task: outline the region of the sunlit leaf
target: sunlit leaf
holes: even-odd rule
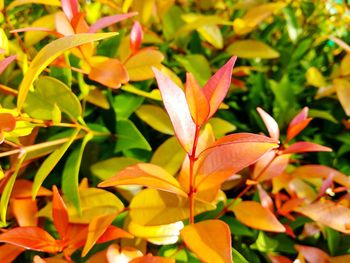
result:
[[[136,53],[139,49],[142,43],[143,35],[142,27],[138,21],[135,21],[130,34],[130,48],[132,52],[132,53]]]
[[[7,68],[9,64],[17,58],[17,55],[12,55],[14,56],[10,56],[0,61],[0,75],[1,75],[3,71]]]
[[[231,248],[231,235],[230,230],[227,224],[222,221],[218,220],[207,220],[195,224],[186,226],[185,228],[181,230],[181,237],[184,241],[187,246],[198,256],[198,258],[206,262],[228,263],[233,262]]]
[[[283,154],[301,153],[306,152],[331,152],[332,150],[331,148],[320,145],[315,143],[307,142],[296,142],[283,151]]]
[[[346,80],[348,79],[342,79],[338,78],[334,80],[333,79],[333,84],[336,89],[337,96],[347,116],[350,116],[350,88],[349,90],[350,85],[350,81]]]
[[[20,254],[26,249],[24,248],[9,244],[5,244],[1,246],[0,247],[0,262],[6,263],[10,263],[14,261],[17,257]]]
[[[160,51],[152,49],[142,49],[130,57],[124,64],[124,65],[128,72],[131,81],[139,81],[144,80],[151,79],[155,76],[152,71],[152,67],[159,68],[164,57]]]
[[[266,44],[260,41],[256,40],[237,40],[227,47],[226,52],[232,55],[235,55],[241,58],[251,58],[272,59],[277,58],[280,56],[279,52],[275,50]]]
[[[174,133],[170,119],[165,110],[155,105],[149,105],[145,104],[145,105],[140,106],[135,113],[142,120],[156,130],[165,134],[171,135],[175,134]]]
[[[266,153],[263,157],[258,160],[254,166],[253,175],[252,173],[252,178],[255,179],[260,182],[267,180],[269,180],[275,177],[280,175],[287,167],[289,163],[290,158],[291,154],[285,154],[277,156],[275,152],[271,151],[271,152]]]
[[[58,253],[61,249],[54,238],[51,235],[41,228],[37,227],[18,227],[8,230],[7,232],[0,234],[0,242],[3,242],[15,245],[29,249],[51,253]]]
[[[21,83],[18,96],[17,105],[18,110],[21,110],[27,96],[29,90],[33,82],[48,65],[55,59],[65,51],[71,48],[84,44],[114,36],[117,34],[115,33],[101,33],[99,34],[78,34],[61,38],[53,41],[40,50],[39,52],[32,61]]]
[[[65,239],[67,236],[66,234],[68,230],[69,221],[67,208],[61,196],[60,195],[56,186],[53,186],[53,190],[52,209],[52,214],[53,220],[55,227],[61,238],[61,239]]]
[[[41,17],[35,21],[30,25],[30,27],[35,28],[45,28],[54,31],[55,27],[55,15],[57,14],[50,14]],[[37,43],[47,36],[50,33],[48,32],[33,31],[29,31],[24,34],[24,42],[29,46],[33,45]]]
[[[256,229],[267,231],[278,232],[285,232],[285,228],[277,219],[272,212],[257,202],[253,201],[243,201],[229,209],[233,211],[237,219],[244,224]]]
[[[56,6],[60,6],[61,4],[59,0],[48,0],[50,1],[44,0],[16,0],[12,2],[5,8],[8,10],[13,9],[15,7],[28,4],[40,4]]]
[[[315,67],[312,67],[308,69],[305,76],[308,84],[319,88],[324,87],[326,86],[326,82],[321,72]]]
[[[184,226],[181,220],[177,222],[165,225],[153,226],[143,226],[131,221],[128,226],[128,231],[135,236],[146,239],[149,242],[153,244],[160,245],[174,244],[179,240],[180,231]]]
[[[262,109],[258,107],[257,110],[267,129],[269,133],[270,137],[276,140],[279,140],[280,135],[280,131],[277,123],[269,114]]]
[[[145,189],[137,194],[130,203],[130,215],[132,220],[136,223],[142,225],[151,226],[168,224],[189,218],[189,202],[188,198],[166,192],[153,189]],[[211,210],[215,208],[212,204],[195,200],[195,213],[198,214],[205,211]]]
[[[61,0],[61,5],[64,12],[68,19],[71,20],[78,14],[79,10],[79,5],[77,0]]]
[[[294,138],[296,136],[303,130],[306,128],[312,119],[313,118],[307,118],[308,112],[308,107],[304,107],[292,120],[289,125],[287,131],[287,142]]]
[[[153,89],[152,91],[148,92],[144,91],[133,86],[129,84],[125,84],[127,85],[123,85],[121,89],[125,91],[130,92],[130,93],[145,97],[145,98],[149,98],[157,101],[161,101],[162,100],[161,98],[160,91],[157,89]]]
[[[213,117],[207,122],[212,126],[215,137],[216,138],[220,138],[227,134],[236,130],[236,126],[232,124],[232,123],[220,118],[214,117]]]
[[[188,154],[192,150],[192,146],[194,139],[196,128],[195,124],[193,121],[189,110],[184,92],[172,81],[166,76],[155,68],[153,68],[158,84],[160,90],[162,95],[163,102],[168,113],[174,128],[176,136],[183,147]]]
[[[37,220],[36,214],[38,211],[37,205],[35,200],[29,199],[13,199],[15,200],[11,200],[12,213],[13,213],[17,220],[18,225],[21,226],[37,226],[38,218]]]

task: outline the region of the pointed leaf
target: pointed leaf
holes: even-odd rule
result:
[[[84,44],[114,36],[117,34],[115,33],[103,33],[99,34],[78,34],[64,37],[53,41],[40,50],[31,63],[20,85],[17,103],[17,107],[20,112],[24,103],[29,90],[33,82],[48,65],[61,54],[65,51],[71,48]]]
[[[279,140],[280,135],[280,131],[277,123],[269,114],[262,109],[258,107],[257,110],[267,129],[269,133],[270,137],[276,140]]]
[[[153,189],[145,189],[137,194],[130,203],[130,216],[133,221],[141,225],[151,226],[168,224],[189,218],[189,199],[172,193],[160,191]],[[199,200],[195,200],[195,214],[214,209],[216,207],[209,203],[203,202]]]
[[[226,95],[231,83],[232,70],[237,58],[238,57],[234,56],[210,78],[203,88],[203,91],[208,101],[210,106],[210,110],[209,114],[207,118],[210,118],[217,110]]]
[[[53,186],[52,192],[53,190],[52,210],[52,214],[53,220],[55,227],[61,238],[61,239],[65,239],[67,237],[66,234],[68,230],[69,225],[69,221],[67,208],[63,200],[60,195],[56,186]]]
[[[12,55],[14,56],[10,56],[0,61],[0,75],[1,75],[3,71],[7,68],[9,64],[17,58],[17,55]]]
[[[349,81],[346,79],[335,79],[333,82],[333,84],[336,89],[337,96],[347,116],[350,116],[350,88],[349,90],[350,85],[350,81]]]
[[[195,124],[193,121],[189,110],[184,92],[172,81],[166,76],[155,68],[153,68],[162,97],[164,105],[168,113],[174,128],[175,133],[180,143],[187,153],[191,152],[195,134],[196,128]]]
[[[0,235],[0,242],[3,242],[19,246],[28,249],[45,252],[51,253],[55,253],[59,252],[63,248],[60,248],[55,239],[48,233],[41,228],[37,227],[18,227],[10,230]]]
[[[262,230],[266,231],[279,232],[285,232],[286,230],[284,226],[280,223],[272,212],[257,202],[253,201],[243,201],[238,204],[230,208],[230,209],[235,215],[238,220],[244,224],[253,228]]]
[[[24,248],[9,244],[5,244],[1,246],[0,247],[0,262],[5,263],[10,263],[14,261],[17,257],[20,254],[25,250]]]
[[[306,216],[319,223],[323,224],[327,226],[343,233],[350,234],[350,228],[349,224],[350,220],[350,209],[344,206],[335,203],[331,201],[326,201],[324,202],[315,202],[315,203],[296,208],[294,211],[301,213]]]
[[[238,40],[227,47],[226,52],[231,55],[235,55],[241,58],[246,58],[250,59],[251,58],[272,59],[278,58],[280,56],[279,52],[275,50],[261,41],[246,39],[248,40]]]
[[[133,13],[121,14],[120,14],[109,16],[104,17],[95,22],[94,24],[90,26],[89,33],[94,33],[101,29],[105,28],[109,26],[131,17],[137,15],[137,12],[131,12]]]
[[[197,255],[197,257],[205,262],[225,263],[229,263],[233,262],[231,248],[231,235],[230,230],[227,224],[222,221],[218,220],[207,220],[191,225],[186,226],[181,232],[181,237],[184,241],[187,246]]]
[[[38,211],[36,200],[34,200],[26,198],[27,199],[15,199],[11,200],[12,212],[15,217],[16,217],[18,225],[21,226],[37,226],[38,220],[36,214]]]
[[[306,79],[308,84],[319,88],[325,87],[327,84],[325,79],[321,72],[315,67],[310,67],[307,71],[305,75]]]
[[[79,12],[79,5],[77,0],[61,0],[61,5],[64,12],[66,16],[69,20],[72,20]]]
[[[138,21],[135,21],[130,34],[130,48],[132,52],[132,53],[136,53],[139,49],[142,43],[143,35],[142,27]]]
[[[297,135],[307,126],[312,119],[313,118],[307,118],[308,112],[308,107],[304,107],[301,112],[296,115],[292,120],[289,125],[287,131],[287,142],[294,138]]]
[[[315,143],[307,142],[296,142],[283,151],[283,154],[303,153],[306,152],[331,152],[332,150],[331,148],[320,145]]]
[[[174,193],[182,196],[187,197],[187,194],[181,189],[179,184],[177,180],[161,167],[151,164],[145,163],[141,163],[129,167],[119,172],[119,173],[112,177],[99,184],[99,187],[106,187],[120,185],[140,185]]]
[[[207,119],[210,110],[209,103],[201,88],[194,77],[191,73],[187,73],[186,78],[186,86],[185,90],[186,98],[191,114],[193,121],[199,126],[203,124]]]
[[[322,250],[318,248],[314,247],[298,245],[295,245],[296,250],[301,253],[303,257],[307,260],[308,263],[328,263],[329,261],[329,255]]]
[[[133,237],[133,235],[124,230],[113,225],[109,225],[106,230],[98,239],[96,243],[102,243],[117,239],[121,238],[125,238],[132,239]]]

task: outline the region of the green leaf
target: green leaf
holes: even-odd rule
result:
[[[142,134],[131,121],[127,120],[119,120],[121,121],[117,121],[117,142],[115,148],[115,152],[118,152],[129,149],[142,149],[150,151],[152,150],[151,147]]]
[[[255,242],[255,243],[250,246],[252,249],[256,249],[262,252],[274,252],[278,245],[278,241],[271,238],[267,236],[264,232],[260,231],[258,237]]]
[[[79,129],[76,129],[68,141],[64,143],[61,147],[56,150],[47,158],[45,160],[40,167],[35,176],[33,184],[32,191],[33,200],[35,199],[38,191],[43,182],[53,169],[76,138],[79,132]]]
[[[82,34],[77,34],[63,37],[54,41],[53,41],[40,50],[31,63],[20,85],[19,90],[17,102],[17,108],[19,112],[22,108],[26,99],[28,92],[32,85],[34,80],[38,77],[43,70],[55,59],[65,51],[71,48],[84,44],[103,39],[114,36],[118,33],[103,33],[93,34],[86,33]]]
[[[210,119],[208,123],[212,126],[215,137],[215,138],[219,138],[224,136],[226,134],[234,131],[235,129],[236,131],[236,126],[225,120],[220,118],[214,117]]]
[[[81,162],[83,154],[85,147],[89,141],[93,138],[93,133],[89,133],[85,135],[80,147],[75,148],[68,158],[64,167],[62,178],[62,190],[64,194],[70,202],[74,205],[80,215],[81,212],[80,201],[78,189],[79,187],[79,174]]]
[[[76,120],[82,114],[82,110],[81,105],[78,99],[68,86],[67,86],[62,82],[54,78],[45,76],[38,79],[35,83],[35,88],[34,92],[29,92],[26,101],[24,105],[24,109],[31,117],[41,119],[48,120],[52,120],[52,113],[56,105],[60,110]]]
[[[115,96],[113,104],[116,112],[117,118],[119,120],[124,120],[128,119],[133,112],[141,105],[144,100],[144,98],[140,96],[137,96],[133,94],[126,93],[122,93]]]
[[[232,248],[232,252],[233,260],[235,263],[249,263],[236,249]]]
[[[334,123],[338,123],[337,119],[330,113],[328,111],[312,109],[309,109],[309,111],[308,116],[311,117],[318,118],[330,121]]]

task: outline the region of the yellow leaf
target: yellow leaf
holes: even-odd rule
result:
[[[120,245],[114,244],[113,244],[108,247],[107,252],[107,259],[108,263],[115,263],[128,262],[135,258],[137,258],[143,256],[142,252],[135,248],[131,247],[124,247],[122,248],[118,246]]]
[[[189,203],[188,198],[166,192],[153,189],[145,189],[137,194],[130,203],[130,217],[136,224],[151,226],[168,224],[189,218]],[[204,202],[200,200],[195,200],[195,215],[209,210],[215,209],[215,206],[209,203]]]
[[[305,76],[308,84],[319,88],[324,87],[326,86],[326,82],[321,72],[315,67],[312,67],[308,69]]]
[[[168,115],[164,109],[158,106],[154,105],[141,105],[135,113],[140,119],[149,125],[156,130],[165,134],[172,135],[174,134],[173,128],[172,124]]]
[[[170,79],[182,89],[183,89],[183,84],[181,80],[172,70],[168,68],[163,65],[161,65],[161,67],[160,71],[170,78]]]
[[[57,14],[50,14],[41,17],[32,23],[30,27],[43,28],[45,28],[53,30],[55,29],[55,15]],[[48,35],[48,33],[47,32],[33,31],[27,31],[29,32],[25,32],[24,39],[25,44],[29,46],[31,46],[37,43]]]
[[[341,75],[345,76],[346,75],[350,75],[350,55],[349,53],[342,59],[340,67],[341,73]]]
[[[185,157],[186,153],[178,142],[177,138],[174,136],[166,140],[163,144],[159,146],[152,156],[151,163],[155,164],[163,168],[172,175],[174,175],[177,173],[181,166]]]
[[[285,232],[285,227],[279,222],[275,216],[271,211],[264,207],[260,203],[253,201],[243,201],[229,209],[233,212],[238,220],[244,224],[256,229],[267,231],[280,232]]]
[[[140,19],[143,24],[147,24],[147,23],[150,19],[152,15],[152,11],[153,11],[155,0],[133,0],[131,5],[133,10],[133,11],[137,11],[139,14]],[[126,8],[124,3],[124,5],[125,10]],[[129,4],[129,1],[125,1],[128,2]]]
[[[108,110],[110,107],[109,103],[104,93],[98,89],[96,88],[92,89],[90,89],[88,94],[85,98],[88,102],[104,109]]]
[[[33,82],[46,67],[56,58],[65,51],[71,48],[87,43],[103,39],[114,36],[118,33],[107,33],[91,34],[85,33],[83,34],[78,34],[64,37],[53,41],[40,50],[31,63],[20,85],[18,96],[17,105],[18,112],[21,110],[29,90]]]
[[[269,59],[278,58],[280,55],[277,51],[271,48],[271,47],[260,41],[254,40],[238,40],[231,44],[226,50],[229,54],[234,55],[236,55],[241,58],[256,58]]]
[[[159,89],[153,89],[152,91],[148,92],[138,89],[135,87],[129,84],[123,85],[121,89],[128,92],[138,95],[155,100],[160,101],[162,100],[161,97]]]
[[[205,262],[226,263],[233,263],[231,248],[231,235],[230,230],[227,224],[222,221],[218,220],[207,220],[191,225],[185,227],[181,232],[181,237],[184,241],[187,246],[196,254],[198,258]]]
[[[246,34],[250,32],[258,25],[264,20],[270,16],[275,12],[283,8],[283,7],[287,4],[280,1],[281,2],[270,3],[259,5],[252,8],[242,17],[244,18],[239,18],[234,21],[234,27],[235,31],[238,35],[242,35]]]
[[[215,117],[214,117],[210,119],[208,123],[212,126],[215,137],[215,138],[219,138],[223,136],[228,133],[233,132],[235,129],[236,131],[236,126],[229,122],[223,119]]]
[[[15,7],[28,4],[40,4],[56,6],[60,6],[61,4],[62,3],[58,0],[16,0],[9,4],[6,9],[9,10],[14,8]]]
[[[142,49],[135,54],[126,61],[124,65],[126,68],[130,77],[130,80],[134,81],[138,81],[150,79],[155,78],[151,66],[159,68],[161,67],[161,63],[164,58],[163,54],[160,51],[152,49]]]
[[[333,84],[336,89],[337,96],[347,116],[350,116],[350,81],[346,79],[334,79]]]
[[[134,236],[146,239],[149,242],[158,245],[162,245],[175,244],[178,240],[180,233],[180,231],[184,226],[181,220],[177,222],[165,225],[155,226],[143,226],[131,221],[128,227],[128,231]]]

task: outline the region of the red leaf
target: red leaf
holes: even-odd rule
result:
[[[117,239],[122,238],[133,238],[133,235],[122,229],[112,225],[110,225],[106,230],[100,237],[97,241],[96,243],[102,243]]]
[[[262,109],[258,107],[257,110],[266,127],[268,130],[270,137],[276,140],[279,140],[280,135],[280,131],[277,123],[269,114]]]
[[[315,247],[305,246],[299,245],[295,245],[295,247],[302,255],[307,261],[309,263],[329,263],[329,255],[320,249]]]
[[[309,142],[296,142],[283,151],[283,154],[303,153],[306,152],[331,152],[332,150],[331,148],[320,145],[315,143]]]
[[[275,255],[269,254],[268,256],[272,263],[293,263],[293,261],[285,256],[279,255]]]
[[[185,91],[186,97],[193,121],[199,126],[201,125],[207,120],[210,109],[209,103],[207,99],[199,85],[192,74],[191,73],[187,73],[186,78],[186,86]]]
[[[19,246],[28,249],[45,252],[52,253],[56,253],[62,250],[62,247],[59,246],[54,238],[48,233],[41,228],[37,227],[18,227],[10,230],[0,235],[0,242],[3,242]]]
[[[0,262],[5,263],[10,263],[14,261],[17,257],[20,254],[25,250],[24,248],[9,244],[5,244],[1,246],[0,247]]]
[[[69,220],[68,215],[67,208],[65,204],[58,191],[56,186],[53,186],[52,191],[53,191],[52,210],[53,221],[56,229],[60,235],[61,239],[66,239],[67,237],[67,233],[69,226]]]
[[[307,126],[312,119],[313,118],[307,118],[308,112],[308,107],[304,107],[302,111],[294,117],[292,121],[290,123],[287,130],[287,142],[294,138],[297,135]]]
[[[136,15],[139,13],[135,12],[131,12],[133,13],[121,14],[120,14],[104,17],[102,18],[97,21],[92,25],[91,26],[89,30],[89,33],[94,33],[101,29],[102,29],[116,23],[131,17]]]
[[[0,75],[1,75],[3,71],[7,68],[9,64],[17,58],[17,55],[12,55],[14,56],[10,56],[0,61]]]
[[[37,207],[36,200],[28,199],[14,199],[12,200],[11,201],[12,211],[17,220],[19,226],[37,226],[37,223],[38,219],[36,215],[38,211]]]
[[[196,126],[192,119],[185,95],[181,88],[177,86],[174,82],[161,72],[157,69],[153,67],[153,70],[160,90],[164,105],[168,113],[174,128],[175,133],[180,143],[187,153],[191,152],[196,130]]]
[[[61,5],[64,12],[67,18],[70,20],[74,17],[79,13],[79,9],[78,0],[61,0]]]
[[[135,21],[130,34],[130,48],[132,52],[132,53],[136,53],[139,49],[142,43],[143,35],[142,27],[138,21]]]
[[[203,88],[203,91],[210,105],[210,110],[209,114],[208,119],[215,113],[226,95],[231,83],[232,71],[234,65],[237,58],[238,57],[234,56],[210,78],[206,84]]]

